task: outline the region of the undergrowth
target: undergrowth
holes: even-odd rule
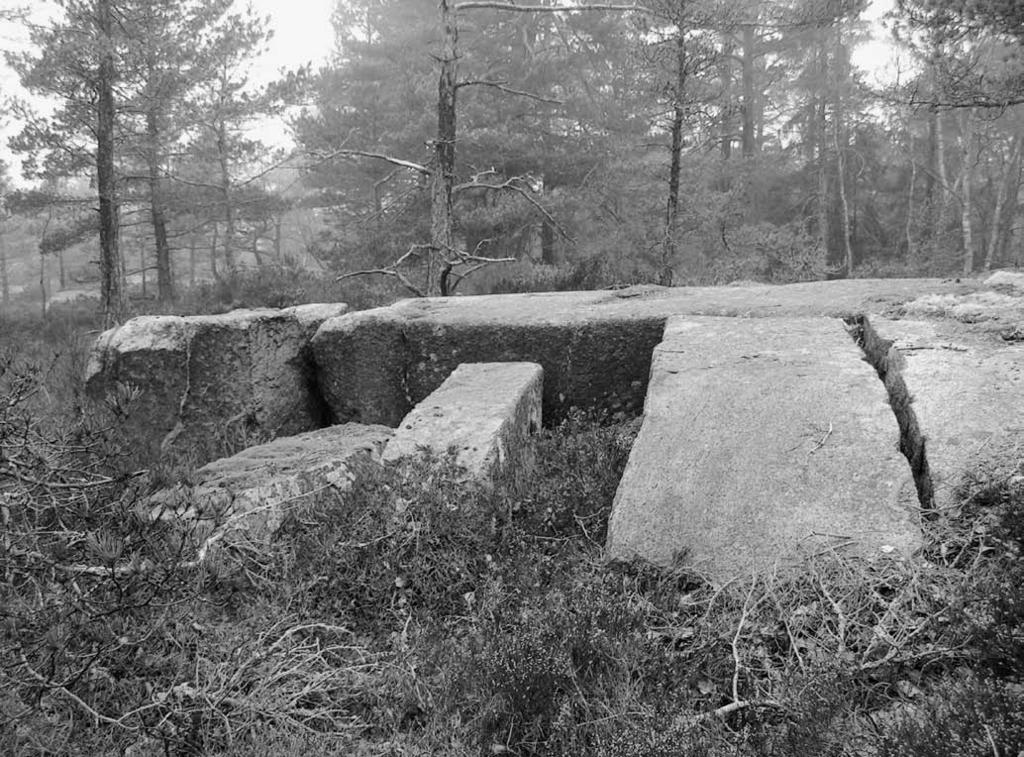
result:
[[[1024,539],[1024,478],[1017,474],[979,482],[964,491],[960,507],[930,521],[920,560],[865,563],[837,553],[819,557],[798,573],[757,576],[714,587],[682,568],[605,560],[603,545],[614,493],[638,423],[612,424],[577,415],[537,438],[536,469],[486,488],[467,484],[449,459],[428,459],[368,476],[344,494],[326,492],[289,505],[283,527],[270,542],[217,541],[186,523],[152,519],[143,503],[155,474],[136,468],[116,429],[132,397],[113,398],[104,408],[90,407],[73,390],[47,390],[65,358],[7,357],[0,381],[0,571],[0,752],[15,754],[249,755],[254,754],[699,756],[704,755],[1016,755],[1024,746],[1024,573],[1019,558]],[[59,413],[41,413],[47,394],[62,398]]]

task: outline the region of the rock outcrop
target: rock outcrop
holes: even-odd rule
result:
[[[250,311],[206,318],[142,317],[102,336],[90,363],[90,390],[98,395],[125,382],[140,392],[128,419],[141,441],[156,436],[167,449],[189,449],[203,462],[223,447],[243,446],[341,421],[394,427],[466,363],[535,363],[543,368],[542,406],[545,423],[557,423],[574,405],[628,417],[647,410],[612,517],[609,551],[667,563],[678,550],[717,581],[739,571],[769,569],[822,549],[847,549],[865,555],[904,555],[918,543],[917,508],[944,507],[972,469],[994,463],[1019,476],[1024,345],[1024,291],[1020,274],[1000,272],[986,280],[864,280],[674,289],[643,286],[621,290],[407,300],[385,308],[346,314],[343,306],[311,306],[280,311]],[[203,470],[201,509],[221,517],[239,511],[233,502],[267,502],[307,496],[309,475],[283,473],[286,483],[247,485],[289,451],[272,445]],[[450,446],[509,451],[511,442],[460,442],[461,414],[471,424],[485,420],[465,390],[454,390],[432,429],[429,404],[407,423],[425,434],[418,443],[440,452]],[[501,412],[521,429],[536,422],[533,399]],[[534,397],[532,378],[512,394]],[[239,474],[229,485],[213,484],[217,475]],[[492,401],[507,381],[492,378]],[[272,531],[274,519],[256,528]]]
[[[506,470],[520,471],[530,466],[532,459],[532,436],[540,429],[543,370],[537,363],[461,363],[442,384],[403,419],[384,452],[383,461],[388,462],[415,457],[425,450],[437,455],[453,454],[455,463],[464,469],[468,477],[486,482]]]
[[[618,491],[609,524],[608,549],[612,557],[639,557],[669,565],[677,556],[718,584],[740,574],[784,568],[823,550],[833,549],[868,556],[908,555],[920,542],[916,491],[907,463],[898,451],[899,429],[883,386],[840,320],[821,318],[748,319],[676,317],[667,323],[664,339],[655,350],[643,422]]]
[[[129,431],[140,440],[157,440],[164,450],[186,449],[201,462],[212,459],[226,449],[243,447],[282,435],[294,434],[324,426],[327,412],[317,387],[308,344],[321,322],[346,312],[345,304],[299,306],[285,309],[236,310],[223,315],[190,317],[142,316],[100,335],[90,357],[86,380],[87,390],[98,398],[122,384],[134,387],[138,391],[129,416]]]

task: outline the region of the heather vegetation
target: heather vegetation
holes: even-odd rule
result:
[[[1024,477],[994,478],[982,471],[964,481],[956,507],[927,521],[925,548],[915,562],[863,563],[838,553],[822,553],[797,573],[741,577],[716,589],[687,569],[604,561],[603,544],[611,501],[638,424],[576,415],[539,437],[536,469],[489,489],[467,485],[445,459],[425,460],[368,478],[344,495],[326,493],[290,503],[284,527],[269,544],[220,541],[182,521],[152,519],[143,496],[162,481],[189,475],[136,458],[119,433],[119,420],[132,401],[130,391],[93,405],[81,396],[78,379],[88,338],[80,323],[53,321],[23,325],[4,353],[0,389],[0,500],[3,522],[0,646],[0,751],[17,754],[184,754],[855,755],[1011,755],[1024,749],[1024,600],[1020,556],[1024,541]]]

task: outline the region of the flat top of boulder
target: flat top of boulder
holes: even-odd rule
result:
[[[344,460],[355,454],[365,452],[376,457],[395,431],[385,426],[348,423],[277,439],[267,443],[251,447],[229,457],[218,459],[200,468],[196,475],[198,485],[214,480],[225,487],[235,480],[250,486],[261,480],[293,472],[301,472],[321,464]]]
[[[425,447],[438,453],[454,448],[459,463],[473,472],[483,471],[508,439],[501,439],[503,432],[517,433],[530,431],[515,426],[532,424],[539,426],[543,369],[539,364],[528,362],[504,362],[500,363],[465,363],[458,366],[441,386],[421,402],[404,418],[384,453],[384,461],[415,455],[418,449]]]
[[[754,284],[720,287],[666,287],[644,285],[614,290],[534,293],[407,299],[388,307],[353,313],[342,319],[330,319],[321,327],[322,331],[345,330],[366,319],[392,319],[407,322],[426,321],[432,324],[492,327],[496,324],[541,325],[548,323],[582,322],[606,319],[635,319],[662,318],[678,314],[754,317],[777,316],[844,316],[870,311],[884,311],[928,294],[970,293],[983,288],[983,283],[973,279],[962,282],[937,279],[846,279],[778,285]]]

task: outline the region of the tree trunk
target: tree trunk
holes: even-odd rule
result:
[[[1019,219],[1022,207],[1019,201],[1022,173],[1024,166],[1024,136],[1022,142],[1018,149],[1016,163],[1011,169],[1008,179],[1007,196],[1009,205],[1004,214],[1003,225],[1000,243],[997,255],[997,260],[1009,260],[1009,248],[1013,241],[1016,230],[1022,228]],[[1019,266],[1019,245],[1016,261]]]
[[[1012,139],[1009,158],[1004,164],[1004,169],[998,179],[996,196],[994,204],[986,253],[984,263],[984,271],[990,271],[1003,237],[1003,214],[1014,170],[1019,172],[1021,138],[1018,134]]]
[[[830,237],[828,177],[827,171],[826,100],[822,97],[818,105],[817,121],[818,151],[818,200],[817,207],[819,240],[823,251],[828,259]]]
[[[756,97],[754,83],[754,67],[756,56],[756,38],[754,26],[746,23],[743,28],[742,81],[743,94],[742,117],[742,153],[744,157],[752,157],[757,150],[755,123],[757,111]]]
[[[39,279],[41,298],[42,317],[45,319],[48,315],[48,298],[49,290],[47,278],[46,263],[45,253],[40,245],[39,256]]]
[[[8,304],[10,297],[10,286],[5,241],[2,234],[0,234],[0,303],[5,306]]]
[[[722,108],[720,118],[720,148],[723,159],[727,160],[731,158],[732,152],[732,145],[735,135],[735,127],[733,121],[734,101],[733,84],[734,78],[732,72],[735,44],[735,38],[731,31],[722,32],[722,52],[719,63],[719,72],[722,82],[722,92],[721,96]]]
[[[195,237],[190,235],[189,258],[189,284],[190,288],[194,288],[196,284],[196,256],[196,248],[197,246]]]
[[[435,166],[432,178],[431,219],[431,240],[426,269],[426,292],[428,296],[443,296],[447,294],[447,275],[450,269],[449,257],[454,251],[453,218],[453,192],[455,171],[456,139],[456,93],[458,28],[455,13],[449,4],[449,0],[440,0],[441,21],[444,32],[444,38],[438,87],[437,120],[437,134],[435,144]]]
[[[961,223],[963,246],[963,262],[962,273],[967,276],[973,271],[975,254],[973,236],[972,216],[973,208],[972,194],[973,174],[973,153],[975,121],[974,109],[970,108],[961,113],[961,140],[962,156],[961,179]]]
[[[674,275],[674,265],[677,254],[678,209],[681,167],[682,137],[685,116],[684,101],[686,78],[686,54],[683,30],[680,27],[677,31],[676,44],[676,80],[673,92],[673,114],[671,127],[670,168],[668,193],[664,234],[662,244],[659,275],[659,283],[663,286],[672,286]]]
[[[552,265],[556,264],[557,260],[555,244],[555,230],[552,224],[546,220],[541,222],[540,232],[541,262],[545,264]]]
[[[845,138],[841,141],[840,137],[842,129],[841,124],[844,112],[842,98],[840,76],[845,70],[845,52],[842,41],[842,24],[837,21],[835,27],[835,59],[833,64],[834,78],[833,85],[835,98],[832,129],[833,143],[836,154],[836,181],[841,210],[844,262],[844,268],[847,275],[852,275],[853,267],[853,254],[851,240],[850,212],[845,183]]]
[[[281,216],[277,216],[274,221],[274,231],[273,242],[274,258],[278,265],[283,264],[282,255],[282,232],[283,220]]]
[[[907,246],[907,253],[906,258],[907,262],[915,271],[919,269],[918,249],[914,239],[913,224],[915,208],[914,203],[914,198],[916,187],[917,172],[914,151],[915,146],[912,128],[908,118],[906,126],[909,142],[909,153],[911,173],[909,182],[905,226],[905,235]]]
[[[170,248],[168,240],[167,226],[162,193],[159,127],[156,113],[151,108],[146,114],[147,144],[146,154],[150,200],[151,222],[154,234],[156,257],[158,300],[163,303],[171,302],[174,298]]]
[[[141,240],[137,240],[139,243],[139,269],[141,276],[141,294],[144,301],[148,295],[148,289],[147,285],[148,281],[146,260],[145,255],[145,246],[141,242]]]
[[[215,281],[220,281],[220,275],[218,270],[217,257],[217,252],[219,232],[219,224],[215,222],[213,225],[213,231],[210,249],[210,261],[211,275]]]
[[[123,264],[119,247],[119,219],[115,167],[115,122],[116,116],[113,92],[115,69],[111,38],[114,24],[111,0],[96,0],[96,12],[101,41],[105,48],[101,55],[96,87],[97,98],[96,157],[99,218],[101,293],[104,327],[109,327],[122,322],[126,311],[125,283],[123,276]]]
[[[229,277],[236,272],[236,264],[234,252],[235,224],[235,217],[233,204],[232,189],[228,157],[228,145],[227,126],[223,119],[218,118],[216,134],[221,185],[220,183],[221,197],[223,205],[223,218],[225,223],[224,244],[224,262]]]

